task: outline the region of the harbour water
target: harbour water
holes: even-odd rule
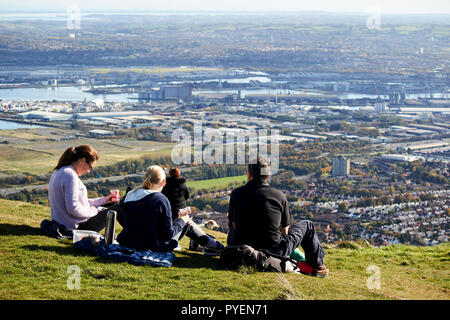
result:
[[[53,87],[31,88],[20,88],[0,89],[0,99],[4,101],[62,101],[73,102],[92,101],[98,99],[102,99],[106,102],[133,102],[133,98],[137,98],[137,94],[124,93],[114,94],[93,94],[89,92],[84,92],[90,87],[68,86],[66,87]],[[232,93],[236,94],[241,90],[241,97],[245,97],[246,94],[293,94],[316,95],[321,95],[321,93],[308,91],[284,89],[269,89],[263,88],[247,89],[237,90],[239,89],[209,90],[197,90],[194,88],[192,94],[196,95],[200,93]],[[375,99],[379,95],[352,93],[338,94],[340,99],[351,99],[370,98]],[[431,96],[426,93],[418,93],[414,94],[406,94],[406,99],[428,98]],[[433,98],[442,98],[442,93],[434,93]],[[388,95],[380,95],[381,98],[388,99]],[[252,79],[251,77],[244,80]]]
[[[7,101],[59,101],[80,102],[85,100],[90,101],[98,99],[102,99],[106,102],[126,102],[133,101],[127,98],[131,95],[127,93],[113,94],[107,94],[95,95],[89,92],[82,91],[90,88],[84,87],[69,86],[67,87],[54,87],[32,88],[22,88],[0,89],[0,99]]]
[[[0,130],[10,130],[26,128],[41,128],[41,126],[36,125],[32,125],[19,123],[8,121],[6,121],[0,120]]]
[[[73,102],[90,101],[98,99],[102,99],[106,102],[131,102],[134,100],[129,97],[136,98],[137,94],[133,96],[129,93],[109,94],[94,94],[83,91],[90,88],[86,87],[67,86],[69,87],[24,88],[0,89],[0,99],[7,101],[64,101]],[[245,89],[241,90],[241,97],[243,97],[247,94],[311,94],[320,95],[320,93],[307,92],[298,90],[280,89]],[[194,96],[200,93],[232,93],[237,94],[239,90],[235,89],[213,90],[194,90],[192,92]]]

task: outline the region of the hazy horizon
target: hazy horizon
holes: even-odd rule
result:
[[[276,1],[262,0],[257,1],[253,0],[244,1],[230,0],[225,3],[217,0],[193,0],[189,1],[175,0],[169,0],[162,2],[149,1],[145,2],[130,0],[125,3],[117,0],[110,1],[102,0],[93,1],[85,0],[74,1],[70,0],[43,0],[37,3],[31,0],[25,0],[18,2],[14,0],[0,0],[0,13],[51,13],[66,12],[70,6],[78,6],[82,12],[115,12],[163,13],[167,12],[206,13],[270,13],[278,14],[283,13],[293,13],[324,12],[340,14],[363,14],[376,8],[383,14],[407,15],[428,14],[450,14],[450,2],[446,0],[413,1],[403,0],[396,1],[386,0],[343,0],[338,2],[331,0],[324,0],[312,3],[304,1],[281,0]]]
[[[216,10],[218,11],[210,10],[157,10],[147,11],[136,9],[126,10],[116,9],[106,10],[93,9],[89,10],[82,10],[80,14],[107,14],[112,13],[116,14],[125,13],[133,13],[142,15],[161,14],[167,13],[168,14],[191,14],[196,13],[201,14],[205,14],[209,13],[214,14],[243,14],[241,15],[249,14],[280,15],[312,14],[317,13],[325,13],[341,15],[367,15],[369,12],[351,12],[329,11],[319,10],[297,11],[244,11]],[[49,10],[8,11],[4,11],[0,9],[0,14],[62,14],[67,15],[67,10],[57,10],[53,11]],[[383,13],[386,15],[396,15],[400,16],[405,15],[413,16],[418,15],[450,15],[450,12],[439,13]]]

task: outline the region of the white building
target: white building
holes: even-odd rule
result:
[[[26,119],[34,119],[42,121],[67,121],[71,119],[73,114],[57,113],[42,111],[27,111],[29,112],[24,112],[17,115]]]
[[[94,130],[90,130],[89,133],[91,136],[96,137],[102,137],[115,135],[113,131],[106,130],[96,129]]]
[[[391,161],[410,162],[418,160],[424,160],[424,158],[419,156],[406,155],[402,154],[384,154],[380,157],[384,160]]]
[[[342,157],[337,157],[339,158],[333,158],[332,161],[332,175],[333,177],[340,176],[348,176],[350,173],[350,160]]]
[[[376,103],[375,104],[374,109],[376,113],[383,113],[387,111],[388,111],[388,103],[386,102],[378,102]]]

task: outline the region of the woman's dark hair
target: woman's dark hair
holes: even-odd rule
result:
[[[82,145],[75,147],[71,147],[65,150],[59,160],[57,166],[53,170],[57,170],[64,166],[69,165],[81,158],[85,158],[88,163],[92,164],[93,162],[98,160],[98,155],[95,149],[88,145]]]
[[[180,171],[178,167],[172,167],[169,171],[170,178],[171,177],[176,178],[180,178],[181,176]]]

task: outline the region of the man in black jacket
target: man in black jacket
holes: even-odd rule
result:
[[[228,214],[229,224],[228,245],[249,245],[257,249],[265,249],[275,254],[287,257],[300,245],[305,250],[306,262],[300,262],[299,267],[301,272],[320,277],[328,276],[328,270],[323,262],[324,250],[315,232],[314,226],[311,221],[303,220],[295,224],[291,224],[292,219],[290,213],[288,201],[282,192],[270,186],[267,182],[270,175],[270,165],[268,161],[262,158],[258,158],[257,163],[248,165],[248,184],[237,188],[231,193]]]

